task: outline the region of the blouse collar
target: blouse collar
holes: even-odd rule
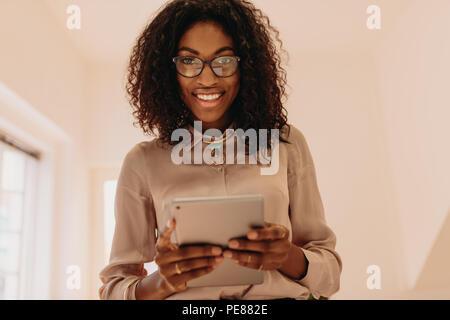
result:
[[[206,144],[210,142],[213,142],[213,140],[221,140],[224,136],[226,140],[227,139],[233,135],[236,124],[234,120],[225,130],[226,131],[221,133],[223,134],[219,136],[207,135],[201,132],[195,128],[190,124],[187,125],[187,128],[191,134],[191,149],[198,144],[202,142]],[[231,130],[226,130],[229,129],[233,129],[233,131]]]

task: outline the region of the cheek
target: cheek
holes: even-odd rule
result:
[[[179,76],[178,77],[178,81],[180,89],[180,93],[182,97],[184,97],[190,92],[189,89],[189,83],[186,79]]]

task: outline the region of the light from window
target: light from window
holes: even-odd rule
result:
[[[31,244],[34,231],[29,227],[33,222],[34,212],[29,211],[35,207],[30,202],[32,198],[31,194],[36,191],[34,183],[37,168],[35,159],[22,152],[17,150],[0,141],[0,299],[20,299],[27,296],[27,289],[31,280],[31,275],[24,273],[33,261],[33,250],[29,249]]]
[[[108,262],[110,254],[114,232],[115,225],[114,208],[115,195],[117,180],[112,180],[104,182],[104,240],[105,246],[106,262]]]
[[[25,154],[16,151],[10,150],[4,150],[3,155],[2,163],[3,161],[2,170],[2,189],[6,191],[10,191],[23,192],[24,186],[25,160]]]

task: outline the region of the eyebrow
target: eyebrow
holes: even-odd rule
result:
[[[182,47],[178,49],[178,53],[180,51],[188,51],[196,55],[199,55],[199,52],[191,48],[187,47]],[[232,47],[226,46],[219,49],[214,53],[215,55],[220,53],[224,51],[230,50],[234,52],[234,49]]]

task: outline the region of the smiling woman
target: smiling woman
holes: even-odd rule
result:
[[[103,285],[98,293],[102,299],[307,299],[311,292],[314,297],[329,296],[338,290],[342,262],[334,249],[336,240],[333,231],[326,225],[311,154],[305,139],[300,131],[287,123],[287,116],[281,100],[284,95],[285,72],[280,66],[280,59],[269,32],[277,34],[266,16],[248,0],[173,0],[163,8],[139,37],[130,59],[127,89],[137,122],[145,133],[153,133],[158,139],[137,144],[125,157],[117,185],[115,208],[116,225],[109,263],[100,274]],[[228,196],[239,194],[258,194],[264,197],[264,227],[250,229],[242,238],[230,239],[227,248],[206,244],[181,247],[171,239],[177,223],[171,218],[168,204],[176,197]],[[275,138],[255,134],[256,147],[261,153],[267,138],[271,155],[276,158],[277,168],[272,175],[260,174],[263,163],[250,164],[236,162],[174,163],[171,155],[176,143],[172,138],[181,127],[195,139],[183,146],[183,153],[203,149],[202,144],[227,145],[227,156],[238,156],[228,144],[233,137],[220,137],[226,129],[259,132],[277,131]],[[264,273],[264,283],[228,286],[186,287],[189,281],[211,273],[225,260]],[[143,264],[154,260],[159,269],[149,275]],[[200,129],[194,125],[198,120],[201,124]]]

